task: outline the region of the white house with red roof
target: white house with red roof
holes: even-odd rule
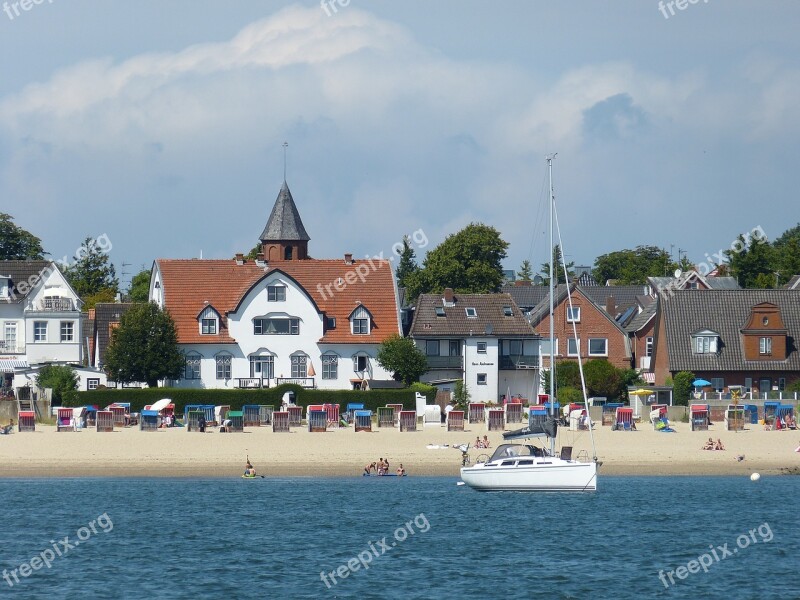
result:
[[[378,346],[390,335],[401,333],[398,297],[392,265],[388,260],[368,259],[356,260],[348,253],[342,259],[322,260],[308,257],[308,237],[288,187],[284,182],[260,239],[262,251],[254,261],[240,254],[230,260],[187,260],[157,259],[152,267],[150,299],[170,313],[176,323],[179,346],[187,358],[182,380],[171,382],[180,387],[223,388],[273,387],[288,382],[311,388],[338,389],[362,388],[368,380],[389,380],[391,375],[376,363]]]

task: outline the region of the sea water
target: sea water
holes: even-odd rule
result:
[[[747,477],[602,477],[596,493],[479,493],[458,484],[456,478],[390,478],[126,479],[52,479],[0,480],[0,505],[3,511],[0,596],[28,598],[477,598],[675,598],[732,599],[799,598],[800,534],[796,506],[800,478],[767,476],[754,483]]]

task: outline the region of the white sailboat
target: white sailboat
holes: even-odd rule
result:
[[[593,458],[583,460],[573,460],[571,447],[563,447],[560,454],[556,456],[555,443],[558,425],[554,407],[555,390],[554,297],[557,268],[563,265],[566,282],[568,281],[559,232],[562,265],[553,265],[553,238],[554,216],[557,224],[552,177],[552,165],[554,155],[547,158],[549,178],[550,222],[550,288],[549,292],[550,336],[550,410],[547,420],[541,424],[534,424],[519,430],[503,433],[506,440],[526,440],[534,438],[547,438],[548,447],[539,447],[533,444],[501,444],[488,461],[461,468],[461,476],[464,483],[479,491],[594,491],[597,487],[597,475],[599,464],[595,452],[592,420],[588,418],[589,410],[582,364],[578,361]],[[567,285],[569,307],[572,308],[572,298]],[[573,335],[577,341],[577,329],[573,322]]]

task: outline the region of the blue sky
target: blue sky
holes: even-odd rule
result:
[[[760,226],[771,238],[800,221],[797,207],[800,76],[800,4],[792,1],[752,2],[701,0],[665,18],[657,1],[520,2],[331,0],[326,10],[317,2],[162,0],[113,1],[46,0],[17,15],[0,14],[0,210],[40,237],[53,258],[73,253],[82,238],[106,233],[113,243],[112,260],[133,273],[156,258],[207,257],[226,258],[255,245],[283,180],[283,141],[288,141],[288,182],[311,238],[310,253],[319,258],[387,254],[404,234],[422,230],[430,248],[471,221],[493,224],[510,244],[506,268],[516,268],[526,258],[538,265],[547,258],[544,213],[545,154],[556,151],[555,178],[566,255],[579,264],[591,264],[598,254],[646,243],[684,251],[696,262],[729,246],[736,235]]]

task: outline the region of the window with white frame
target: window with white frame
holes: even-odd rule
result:
[[[216,368],[216,379],[221,380],[226,380],[231,379],[232,363],[232,356],[229,354],[223,353],[215,356]]]
[[[477,353],[482,354],[486,354],[487,352],[487,342],[477,342],[476,347],[477,345]]]
[[[87,390],[95,390],[99,387],[100,383],[100,379],[98,378],[87,378]]]
[[[581,307],[577,306],[566,306],[566,319],[568,323],[576,323],[580,322],[581,314]]]
[[[274,378],[274,356],[270,355],[249,355],[250,371],[250,377],[253,378],[270,379]]]
[[[477,312],[476,308],[472,307],[466,307],[465,309],[465,313],[467,318],[477,318]]]
[[[351,329],[352,334],[357,335],[369,335],[371,326],[371,314],[363,305],[359,305],[350,315]]]
[[[654,344],[654,337],[650,336],[652,337],[646,337],[645,354],[648,357],[652,357]]]
[[[286,300],[286,286],[282,285],[271,285],[267,287],[267,298],[269,302],[281,302]]]
[[[206,335],[212,335],[217,333],[217,320],[212,318],[210,319],[202,319],[201,324],[201,334]]]
[[[291,358],[291,378],[303,378],[307,377],[307,356],[303,354],[299,355],[293,355]]]
[[[364,372],[368,370],[369,366],[369,357],[364,354],[358,354],[353,357],[354,369],[355,372]]]
[[[48,325],[46,321],[34,321],[34,342],[47,342],[47,325]]]
[[[578,356],[580,347],[580,339],[576,340],[573,336],[568,339],[568,343],[567,356]]]
[[[321,356],[322,366],[322,379],[333,380],[338,379],[338,356],[334,354],[325,354]]]
[[[714,335],[699,335],[694,337],[694,352],[697,354],[713,354],[717,352],[718,342],[718,336]]]
[[[724,378],[711,378],[711,385],[714,390],[718,392],[722,392],[724,388]]]
[[[589,338],[588,347],[588,352],[590,356],[608,356],[607,345],[607,338]]]
[[[253,320],[254,326],[254,335],[299,335],[299,319],[295,318],[257,318]]]
[[[5,351],[15,353],[17,346],[17,322],[5,322],[4,327],[3,338],[0,342],[0,347]]]
[[[772,355],[772,337],[760,337],[759,342],[759,353],[762,355]]]
[[[64,343],[74,342],[74,321],[62,321],[60,324],[60,341]]]
[[[487,374],[485,373],[478,373],[477,376],[477,385],[487,385]]]
[[[185,355],[185,367],[184,378],[190,380],[201,379],[201,355],[195,352],[191,352]]]

